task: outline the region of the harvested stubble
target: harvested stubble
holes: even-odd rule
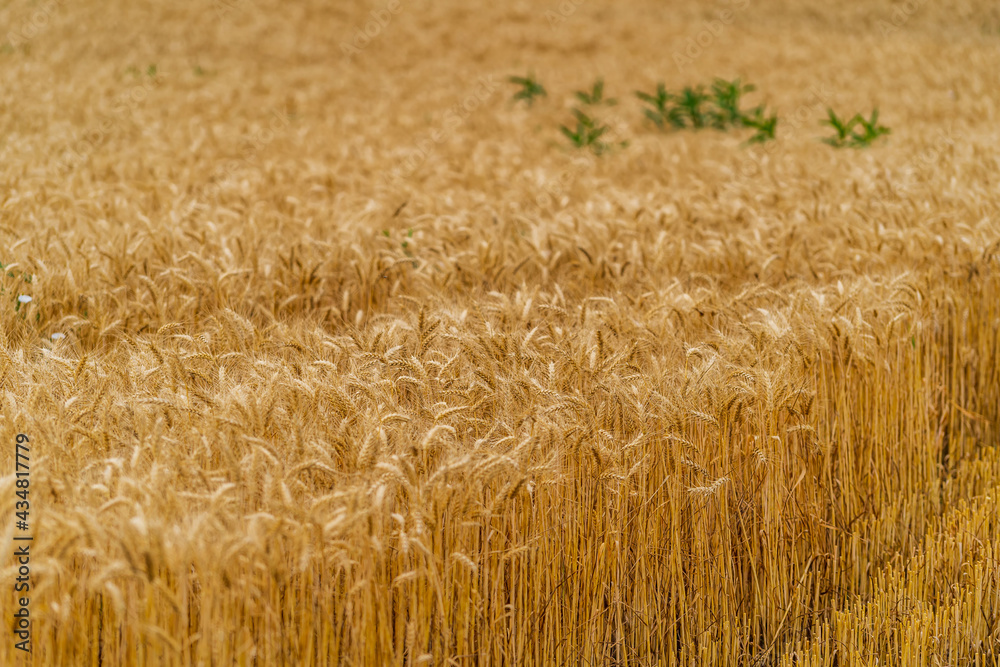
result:
[[[348,60],[330,35],[351,39],[371,8],[259,1],[224,5],[57,5],[45,29],[0,60],[5,71],[0,262],[34,276],[25,308],[0,307],[1,442],[25,431],[34,443],[32,482],[34,665],[580,664],[997,665],[1000,624],[998,493],[1000,489],[1000,249],[995,70],[1000,44],[978,24],[995,20],[988,3],[965,2],[960,13],[925,2],[894,32],[890,4],[754,2],[680,77],[665,47],[699,35],[705,19],[693,5],[582,3],[560,24],[532,4],[470,9],[463,2],[407,3],[365,50]],[[788,121],[771,149],[741,149],[738,136],[652,133],[624,102],[614,112],[632,123],[629,149],[582,161],[549,140],[565,112],[555,95],[592,82],[591,56],[614,94],[723,76],[754,81]],[[834,152],[816,141],[816,121],[833,104],[839,108],[880,107],[893,128],[891,140],[863,152]],[[504,76],[533,69],[553,93],[528,109],[506,106]],[[5,544],[13,533],[12,445],[4,445],[0,502]],[[486,74],[499,83],[474,112],[448,116]],[[31,7],[15,2],[0,9],[1,24],[14,25]],[[813,80],[825,81],[831,101],[806,92]],[[24,661],[4,639],[0,663]],[[122,95],[141,85],[146,92],[116,111]],[[69,142],[80,160],[55,161]],[[432,150],[401,168],[417,146]],[[93,146],[70,141],[90,130]],[[54,73],[45,96],[35,83]],[[7,620],[14,600],[0,595]]]

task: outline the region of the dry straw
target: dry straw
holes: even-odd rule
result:
[[[753,3],[677,78],[666,46],[698,34],[704,17],[693,5],[664,16],[662,2],[611,4],[590,0],[551,26],[544,8],[408,2],[362,53],[344,60],[336,50],[372,8],[251,2],[217,16],[200,6],[61,6],[31,41],[0,53],[7,109],[0,207],[0,287],[0,443],[24,431],[38,445],[32,463],[32,656],[17,655],[9,638],[0,642],[0,663],[46,665],[997,665],[1000,639],[1000,439],[1000,230],[996,191],[996,12],[985,2],[967,2],[961,14],[925,2],[891,35],[877,28],[892,12],[867,3]],[[879,107],[894,133],[865,151],[833,151],[804,125],[779,137],[753,176],[742,174],[740,138],[707,132],[662,134],[646,126],[624,97],[665,77],[672,90],[716,75],[754,80],[779,113],[812,103],[809,83],[829,80],[838,108]],[[633,119],[628,146],[581,163],[547,131],[566,119],[559,92],[587,87],[599,74]],[[407,178],[382,180],[417,135],[470,94],[480,76],[530,68],[550,91],[530,107],[487,102],[439,137],[434,151]],[[68,172],[52,159],[155,63],[159,83]],[[289,120],[221,182],[211,178],[275,113]],[[13,456],[0,453],[0,531],[13,536]],[[947,121],[952,141],[930,168],[914,168],[934,127]],[[32,8],[14,3],[0,9],[0,24],[20,25]],[[112,15],[145,37],[127,41]],[[0,558],[3,582],[16,571],[9,555]]]

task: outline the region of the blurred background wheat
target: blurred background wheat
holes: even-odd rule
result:
[[[0,5],[0,25],[10,30],[0,55],[0,284],[1,533],[14,544],[14,434],[33,439],[32,656],[0,640],[0,663],[14,665],[997,665],[1000,660],[1000,424],[999,12],[993,3],[783,2],[482,3],[406,0],[393,4],[245,1],[67,3],[12,1]],[[750,79],[781,118],[774,143],[748,148],[726,133],[661,133],[644,120],[631,91],[694,84],[716,76]],[[601,75],[629,147],[582,161],[558,136],[574,90],[584,88]],[[818,141],[827,109],[880,109],[893,134],[867,150],[834,150]],[[529,106],[512,104],[505,77],[532,70],[550,93]],[[4,583],[17,576],[12,547],[0,559]],[[16,602],[9,588],[0,602],[8,626]]]

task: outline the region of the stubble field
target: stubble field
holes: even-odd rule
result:
[[[253,0],[77,3],[14,0],[0,10],[0,405],[3,627],[17,629],[15,435],[31,438],[31,655],[16,649],[13,631],[0,638],[2,665],[997,665],[1000,660],[1000,116],[1000,13],[992,2],[652,2],[340,2]],[[748,144],[751,131],[658,130],[633,92],[708,84],[717,76],[756,84],[747,99],[779,115],[775,140]],[[575,149],[558,128],[598,77],[618,105],[594,105],[588,113],[608,125],[609,151]],[[877,108],[891,133],[860,149],[825,145],[827,108],[848,116]],[[535,75],[549,95],[515,103],[509,76]]]

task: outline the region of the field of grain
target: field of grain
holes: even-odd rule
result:
[[[0,665],[482,665],[1000,665],[1000,11],[994,2],[733,0],[729,2],[570,0],[544,2],[195,0],[189,3],[0,0],[0,580]],[[756,84],[747,99],[779,114],[775,140],[747,145],[748,132],[656,129],[633,92],[709,83],[717,76]],[[616,146],[600,154],[572,147],[560,132],[580,91],[601,77],[617,105],[596,107]],[[828,107],[848,116],[878,107],[890,134],[859,150],[822,144]],[[17,649],[16,538],[30,532],[30,654]],[[30,528],[18,528],[14,450],[17,433],[30,437]],[[549,95],[515,104],[510,76],[535,75]]]

